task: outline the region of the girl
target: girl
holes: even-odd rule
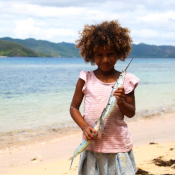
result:
[[[132,40],[129,35],[129,30],[126,28],[122,28],[118,21],[112,21],[110,22],[106,21],[102,23],[94,25],[85,25],[83,32],[80,34],[80,38],[76,41],[77,43],[76,47],[80,49],[81,56],[84,57],[85,62],[89,62],[93,65],[97,65],[97,69],[93,71],[81,71],[79,77],[76,88],[70,108],[70,113],[73,119],[82,130],[84,139],[87,140],[93,140],[90,146],[85,151],[81,153],[80,158],[78,174],[81,175],[134,175],[136,172],[136,167],[132,147],[133,147],[132,140],[128,132],[127,125],[124,121],[124,115],[130,118],[135,115],[135,103],[134,90],[139,81],[137,77],[127,72],[125,78],[124,87],[121,87],[116,90],[113,95],[119,100],[115,108],[109,117],[105,120],[104,133],[100,132],[95,136],[97,134],[93,127],[96,121],[101,115],[106,106],[113,86],[120,74],[114,67],[118,59],[124,61],[130,53]],[[83,97],[85,97],[84,106],[84,113],[82,116],[79,110]]]

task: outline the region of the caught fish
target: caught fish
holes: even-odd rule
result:
[[[102,118],[102,132],[104,132],[104,120],[109,117],[111,113],[114,109],[117,103],[118,99],[113,95],[114,91],[116,91],[118,88],[123,86],[125,78],[127,68],[128,68],[130,64],[133,59],[132,57],[132,59],[129,63],[127,67],[126,67],[124,71],[122,71],[114,85],[111,92],[106,108],[103,110],[101,118]]]
[[[70,169],[71,169],[72,164],[75,157],[83,151],[91,144],[92,140],[90,141],[86,141],[84,138],[83,140],[76,150],[75,151],[72,157],[70,158],[71,162]],[[98,134],[99,129],[100,131],[101,120],[101,116],[95,123],[94,129],[96,130],[97,134]]]

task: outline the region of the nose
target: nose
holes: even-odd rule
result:
[[[102,62],[106,63],[109,62],[109,58],[107,56],[103,56],[102,61]]]

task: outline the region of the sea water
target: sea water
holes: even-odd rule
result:
[[[37,139],[50,135],[51,136],[53,132],[58,132],[65,128],[69,130],[73,129],[76,125],[70,116],[69,111],[70,104],[72,99],[77,81],[81,70],[88,70],[88,71],[96,69],[96,66],[92,66],[89,64],[85,64],[82,58],[24,58],[9,57],[5,58],[0,58],[0,136],[1,146],[6,147],[11,146],[16,143],[24,140]],[[165,113],[175,111],[175,58],[135,58],[128,69],[128,72],[136,75],[140,80],[139,84],[135,91],[136,105],[137,112],[136,113],[135,119],[141,119],[153,116],[159,114],[164,115]],[[131,58],[127,58],[125,62],[118,61],[115,68],[120,71],[124,70]],[[81,112],[83,112],[83,107],[81,107]]]

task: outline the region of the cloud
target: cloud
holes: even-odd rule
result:
[[[99,23],[105,20],[114,20],[118,19],[123,27],[128,27],[131,31],[132,40],[137,43],[142,42],[142,43],[162,45],[168,43],[175,45],[174,40],[175,36],[174,32],[175,28],[175,1],[173,0],[166,1],[162,0],[149,0],[145,1],[135,0],[125,0],[121,1],[117,0],[91,0],[87,1],[77,0],[54,0],[50,1],[42,0],[24,0],[26,1],[18,0],[0,0],[0,20],[1,26],[0,33],[0,37],[8,36],[22,38],[29,38],[33,37],[37,39],[44,39],[55,42],[74,42],[78,37],[78,31],[82,30],[84,25],[87,24]]]
[[[68,42],[70,42],[70,39],[73,43],[74,41],[73,39],[71,40],[70,38],[74,38],[77,34],[72,30],[68,28],[67,29],[63,28],[51,28],[53,27],[41,29],[42,28],[38,27],[38,23],[32,18],[28,18],[27,20],[18,20],[14,22],[16,26],[15,26],[14,30],[14,34],[13,34],[15,38],[23,38],[21,39],[30,38],[41,39],[43,35],[45,38],[45,40],[53,40],[51,39],[55,38],[55,43],[56,41],[56,40],[60,40],[61,37],[62,41],[64,40]],[[43,26],[46,24],[42,24]]]
[[[28,20],[18,20],[14,21],[15,25],[14,32],[14,36],[16,37],[20,37],[25,38],[26,36],[30,37],[35,36],[40,34],[41,30],[40,28],[35,26],[35,22],[34,19],[30,18],[26,19]]]
[[[47,6],[54,7],[83,7],[96,6],[106,1],[107,0],[95,0],[97,1],[91,0],[86,1],[78,0],[54,0],[50,1],[46,0],[25,0],[25,2],[22,0],[13,0],[13,2],[20,3],[33,4],[41,6],[45,6],[49,7]],[[1,1],[8,2],[12,2],[12,0],[3,0]]]

